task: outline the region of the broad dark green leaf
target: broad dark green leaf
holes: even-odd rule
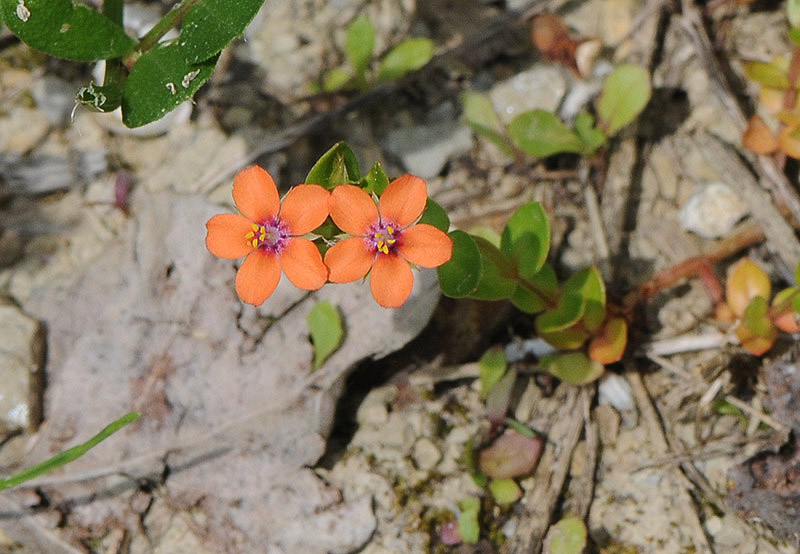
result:
[[[539,109],[521,114],[511,121],[507,130],[509,136],[514,144],[525,153],[534,157],[542,158],[561,153],[581,153],[583,149],[583,142],[574,132],[567,128],[557,116],[549,112]]]
[[[78,459],[101,442],[127,425],[139,419],[139,412],[130,412],[106,426],[101,431],[84,443],[75,446],[52,457],[45,461],[24,470],[7,478],[0,480],[0,490],[16,486]]]
[[[332,189],[337,185],[360,180],[360,171],[358,162],[354,153],[346,142],[338,142],[324,154],[320,158],[314,165],[308,174],[305,181],[306,184],[318,184],[327,189]]]
[[[124,29],[100,13],[83,5],[75,5],[69,0],[0,0],[0,9],[3,19],[10,30],[29,46],[51,55],[77,61],[92,61],[123,56],[135,47],[136,41],[125,33]]]
[[[191,99],[201,86],[210,78],[216,63],[216,57],[206,60],[199,64],[186,64],[183,49],[178,42],[155,45],[153,49],[142,55],[132,69],[125,84],[122,101],[123,122],[130,128],[138,127],[159,119],[185,101]]]
[[[511,298],[512,303],[519,309],[524,312],[534,314],[544,311],[550,304],[550,299],[555,298],[558,290],[558,281],[554,270],[549,264],[545,263],[542,267],[539,272],[525,282],[520,282],[514,294]]]
[[[428,198],[425,209],[418,223],[423,223],[431,225],[444,232],[448,232],[450,224],[449,217],[444,209],[437,203],[430,198]]]
[[[190,11],[183,23],[179,40],[185,59],[185,64],[196,64],[207,60],[218,53],[237,37],[241,36],[260,8],[265,0],[202,0]]]
[[[402,42],[395,47],[382,59],[378,76],[378,81],[385,81],[399,78],[408,73],[422,67],[428,63],[433,56],[434,48],[434,42],[427,38],[411,38]]]
[[[325,361],[339,346],[344,335],[344,331],[340,314],[336,307],[327,300],[323,300],[316,304],[307,316],[307,320],[314,349],[314,369],[318,369]]]
[[[468,296],[478,287],[483,271],[483,266],[480,252],[472,237],[463,231],[457,230],[448,234],[453,241],[453,252],[450,260],[437,268],[437,273],[440,287],[444,295],[454,298],[462,298]]]
[[[480,252],[483,270],[478,286],[469,297],[481,300],[502,300],[512,297],[519,283],[514,273],[514,268],[511,262],[499,249],[486,239],[476,236],[472,236],[474,241]]]
[[[369,18],[365,16],[360,16],[352,22],[347,31],[345,50],[348,59],[358,76],[363,79],[374,49],[375,39],[375,30]]]
[[[616,68],[606,79],[596,105],[598,117],[603,122],[605,131],[608,136],[614,136],[619,130],[633,121],[646,106],[650,98],[652,90],[649,73],[643,67],[627,63]]]
[[[518,273],[524,278],[533,278],[539,271],[546,261],[549,252],[550,238],[550,226],[546,212],[540,203],[529,203],[520,207],[512,216],[507,223],[502,233],[500,250],[507,256],[516,262]]]

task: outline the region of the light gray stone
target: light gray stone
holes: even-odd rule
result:
[[[433,178],[441,172],[449,159],[467,152],[472,148],[472,132],[458,121],[447,122],[397,129],[391,132],[387,138],[386,147],[400,158],[406,170],[425,179]]]

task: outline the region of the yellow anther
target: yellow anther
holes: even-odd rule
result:
[[[396,239],[387,239],[387,241],[386,241],[388,245],[392,245],[392,244],[396,243]]]
[[[390,235],[394,233],[394,231],[392,227],[391,226],[387,226],[387,230]]]
[[[258,240],[254,238],[251,243],[254,248],[256,248],[258,245]]]
[[[254,223],[251,226],[252,230],[254,231],[258,231],[259,229],[259,225]]]
[[[377,232],[374,234],[374,238],[379,239],[382,237],[382,233],[381,232]]]
[[[249,232],[244,236],[248,239],[252,239],[255,236],[253,231]]]

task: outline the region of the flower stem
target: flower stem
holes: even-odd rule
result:
[[[121,59],[108,59],[106,62],[103,86],[110,87],[121,91],[124,85],[126,78],[126,73],[123,65]],[[114,23],[124,28],[123,21],[123,12],[124,0],[104,0],[102,7],[102,13]]]
[[[183,21],[193,7],[201,1],[199,0],[183,0],[176,5],[156,23],[156,25],[141,38],[133,54],[126,57],[125,61],[127,66],[129,61],[135,61],[130,59],[148,51],[155,46],[164,35]]]

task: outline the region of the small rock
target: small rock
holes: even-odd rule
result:
[[[52,123],[56,125],[64,125],[68,120],[75,104],[76,87],[72,84],[62,79],[52,76],[46,75],[41,78],[35,80],[31,89],[31,93],[37,105]]]
[[[22,430],[34,432],[40,423],[42,415],[42,371],[44,352],[44,334],[40,323],[24,313],[11,302],[0,300],[0,337],[3,337],[3,345],[0,349],[0,433],[6,433]]]
[[[45,136],[50,131],[50,122],[44,112],[39,109],[16,107],[6,113],[4,117],[0,119],[0,151],[9,154],[25,154],[32,150]]]
[[[442,458],[442,454],[433,442],[429,439],[423,437],[415,442],[412,453],[412,456],[416,465],[419,469],[428,471],[433,469]]]
[[[506,125],[520,114],[537,108],[552,112],[557,109],[566,91],[566,81],[560,68],[551,64],[537,64],[527,71],[521,72],[510,78],[496,85],[489,93],[490,98],[502,122]]]
[[[617,374],[607,373],[602,377],[598,388],[599,400],[599,404],[608,404],[612,406],[619,412],[632,411],[635,409],[635,403],[633,399],[631,387],[625,379]]]
[[[747,206],[729,186],[720,182],[716,182],[707,185],[693,195],[681,209],[679,215],[680,222],[683,227],[706,239],[713,239],[722,237],[731,231],[738,221],[742,219],[749,211]]]
[[[456,121],[403,128],[392,131],[387,138],[386,147],[400,158],[406,170],[425,179],[433,178],[440,173],[449,159],[467,152],[472,148],[472,132],[465,126]]]

